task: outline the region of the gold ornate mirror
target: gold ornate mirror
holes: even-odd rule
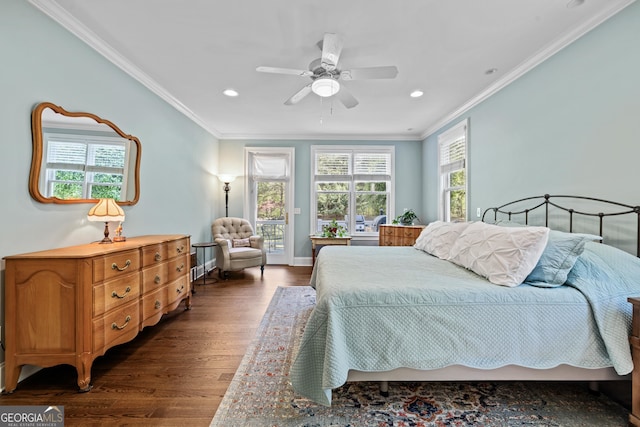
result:
[[[32,114],[33,149],[29,185],[30,194],[36,200],[42,203],[95,203],[102,198],[113,198],[121,205],[134,205],[139,199],[139,175],[141,151],[140,141],[135,137],[124,133],[114,124],[93,114],[84,112],[69,112],[51,103],[45,102],[37,105]]]

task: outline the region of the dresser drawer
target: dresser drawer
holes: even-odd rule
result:
[[[187,277],[184,276],[179,279],[171,283],[167,287],[167,305],[171,305],[173,303],[182,299],[189,293],[190,289],[189,280],[188,282]]]
[[[160,320],[166,305],[167,297],[167,293],[166,288],[163,287],[143,296],[141,303],[141,309],[142,321],[141,328],[155,324]]]
[[[140,273],[136,272],[125,276],[107,281],[101,284],[95,285],[93,289],[93,304],[94,316],[98,316],[118,306],[124,305],[133,300],[138,300],[140,293]]]
[[[394,229],[397,227],[384,226],[380,226],[379,230],[379,234],[385,236],[392,236],[394,233]]]
[[[189,269],[189,261],[188,254],[184,254],[178,258],[173,259],[167,263],[168,267],[168,281],[172,281],[178,277],[184,275]]]
[[[177,256],[189,254],[189,243],[187,238],[182,238],[184,239],[180,239],[168,242],[166,243],[169,259]]]
[[[146,246],[142,248],[142,256],[143,260],[142,263],[143,267],[151,266],[162,263],[168,259],[167,245],[163,244],[158,244],[156,245],[152,245]]]
[[[129,251],[119,252],[115,254],[106,256],[99,258],[95,258],[93,262],[94,266],[93,270],[94,278],[94,282],[98,282],[103,280],[107,280],[119,276],[123,276],[132,272],[139,271],[140,267],[140,252],[137,250],[131,250]]]
[[[139,310],[140,304],[138,300],[134,300],[123,306],[118,307],[104,315],[93,320],[93,342],[92,351],[98,351],[122,343],[129,341],[135,337],[139,330],[139,319],[140,321]]]
[[[141,293],[144,294],[151,291],[155,290],[165,285],[168,281],[168,267],[167,263],[163,263],[158,265],[146,268],[142,270],[142,280]]]

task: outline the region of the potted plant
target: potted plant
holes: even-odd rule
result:
[[[322,229],[323,231],[322,236],[331,238],[340,237],[346,237],[346,229],[341,224],[340,226],[334,218],[329,224],[323,225]]]
[[[413,209],[406,209],[403,214],[397,216],[392,222],[394,224],[408,225],[412,225],[414,221],[414,220],[418,219],[417,215]]]

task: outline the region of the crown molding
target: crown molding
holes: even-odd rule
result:
[[[245,134],[233,133],[223,135],[222,140],[310,140],[343,141],[405,141],[409,142],[416,141],[421,141],[424,139],[421,135],[415,134],[406,134],[402,135],[396,134],[380,134],[376,135],[364,134],[278,134]]]
[[[27,0],[34,6],[73,34],[126,73],[138,81],[173,107],[218,139],[223,137],[217,130],[212,128],[153,79],[129,61],[87,27],[76,19],[54,0]]]
[[[611,4],[610,8],[595,16],[581,25],[568,31],[559,38],[549,45],[530,57],[497,81],[427,128],[421,136],[423,140],[436,132],[448,123],[465,113],[513,82],[587,33],[618,13],[625,8],[637,0],[624,0]]]

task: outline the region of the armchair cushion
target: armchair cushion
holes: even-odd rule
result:
[[[236,248],[245,247],[251,247],[251,243],[249,238],[244,238],[246,239],[233,239],[232,242],[232,247]]]

